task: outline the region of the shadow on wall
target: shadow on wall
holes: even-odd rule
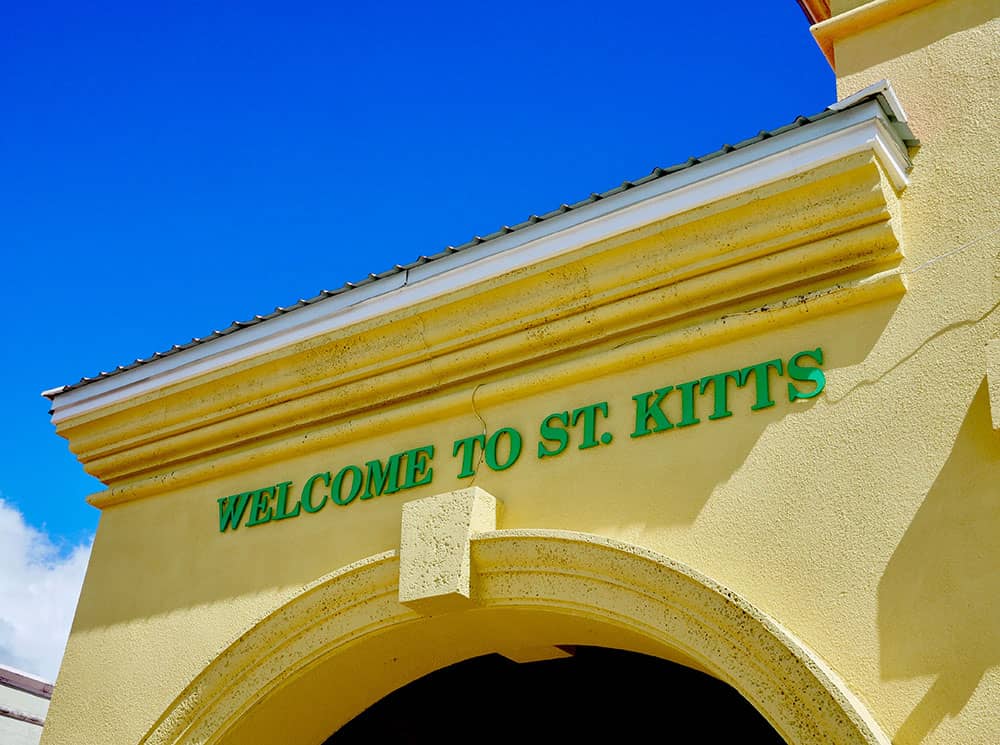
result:
[[[621,536],[635,530],[692,525],[720,489],[753,496],[757,508],[763,509],[763,494],[774,493],[776,501],[767,506],[783,512],[769,474],[789,472],[789,463],[808,456],[809,447],[827,446],[828,436],[793,423],[822,398],[790,402],[785,390],[790,378],[772,375],[775,405],[753,411],[755,393],[752,385],[730,391],[729,401],[734,415],[712,421],[711,396],[701,396],[695,410],[701,422],[694,426],[673,428],[630,439],[636,420],[632,394],[695,379],[724,368],[710,361],[718,352],[718,346],[679,355],[635,369],[634,381],[616,397],[608,396],[613,412],[607,428],[616,435],[612,446],[578,454],[572,447],[558,458],[521,466],[506,484],[482,479],[476,483],[505,499],[505,527],[562,527],[573,530]],[[896,312],[900,300],[895,297],[805,322],[750,335],[725,346],[724,358],[734,367],[773,358],[789,359],[798,350],[823,349],[826,376],[840,375],[840,370],[862,365],[872,352]],[[584,477],[590,491],[615,495],[614,508],[598,518],[579,508],[578,495],[571,489],[546,488],[540,484],[572,484]],[[761,439],[775,427],[786,433],[798,430],[801,435],[792,442],[804,452],[793,457],[786,446],[774,447],[775,440]],[[682,419],[678,393],[662,407],[673,423]],[[518,513],[521,498],[532,505],[531,523]]]
[[[997,486],[1000,482],[1000,434],[992,430],[987,388],[984,380],[974,396],[951,453],[890,560],[879,586],[879,624],[881,647],[881,675],[886,680],[936,674],[937,679],[900,728],[893,742],[918,743],[947,716],[961,712],[986,670],[1000,662],[1000,603],[997,596],[997,579],[1000,575],[1000,503]]]

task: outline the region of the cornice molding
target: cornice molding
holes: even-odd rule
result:
[[[346,439],[357,439],[466,412],[518,399],[540,388],[569,385],[616,372],[627,365],[646,364],[688,353],[737,338],[770,331],[826,313],[841,312],[862,304],[900,296],[905,290],[905,279],[899,271],[891,269],[857,280],[839,283],[827,289],[796,295],[783,301],[722,315],[711,321],[624,343],[593,354],[583,366],[578,359],[571,359],[536,370],[494,379],[474,387],[455,387],[428,400],[404,401],[379,412],[379,418],[343,416],[338,422],[300,426],[268,441],[248,447],[233,446],[222,452],[211,452],[209,458],[169,465],[158,472],[130,477],[88,497],[88,502],[100,509],[200,483],[225,473],[237,472],[277,461],[291,453],[300,454],[332,448]]]
[[[333,446],[342,437],[361,438],[389,426],[414,425],[468,412],[473,388],[478,406],[489,406],[494,388],[511,401],[537,391],[542,378],[556,385],[618,370],[796,322],[800,318],[903,292],[903,281],[895,270],[902,257],[893,226],[894,196],[874,155],[861,153],[799,177],[634,231],[626,237],[581,248],[580,253],[538,265],[532,272],[512,273],[465,292],[313,341],[145,398],[63,424],[60,429],[87,468],[111,487],[92,501],[103,506],[201,481],[229,470]]]
[[[823,120],[619,194],[537,226],[538,230],[524,230],[486,244],[481,251],[470,249],[437,262],[412,269],[249,328],[57,396],[52,404],[52,420],[57,426],[63,422],[289,346],[468,288],[487,280],[569,253],[582,246],[634,230],[650,223],[805,172],[857,152],[875,152],[897,190],[905,187],[910,164],[907,154],[892,137],[878,103],[873,101]]]
[[[189,367],[153,364],[58,396],[57,429],[88,471],[110,487],[89,500],[100,508],[203,482],[219,475],[333,447],[339,442],[469,413],[472,390],[479,408],[533,394],[541,385],[569,384],[784,325],[903,292],[905,283],[895,269],[903,258],[897,233],[897,191],[907,183],[905,152],[885,126],[881,107],[874,101],[868,114],[847,110],[849,125],[832,128],[827,135],[661,194],[637,198],[632,204],[529,243],[454,266],[334,312],[303,309],[261,324],[267,336],[247,332],[242,346],[204,344]]]

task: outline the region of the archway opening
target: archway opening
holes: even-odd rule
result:
[[[828,665],[775,621],[735,593],[663,555],[603,537],[558,531],[498,531],[476,534],[470,549],[475,574],[470,609],[424,616],[399,602],[399,553],[389,550],[331,573],[258,622],[213,661],[164,712],[142,741],[150,745],[320,743],[393,693],[440,670],[499,651],[515,659],[530,658],[562,644],[622,649],[680,663],[727,681],[766,718],[787,742],[800,744],[889,745],[889,741],[863,706]],[[658,733],[675,733],[679,723],[692,721],[693,704],[680,713],[670,706],[689,685],[667,685],[666,671],[636,672],[636,668],[612,666],[594,677],[588,688],[597,698],[553,701],[553,692],[570,684],[557,682],[531,688],[517,680],[488,688],[489,672],[466,682],[461,691],[479,691],[475,699],[447,699],[444,692],[432,704],[451,716],[443,725],[474,721],[476,727],[457,731],[487,736],[530,701],[542,701],[546,712],[583,722],[589,737],[601,723],[586,725],[595,710],[624,711],[622,689],[632,692],[624,701],[645,696],[643,707],[659,726]],[[711,705],[699,733],[725,739],[714,730],[732,716],[722,711],[716,697],[702,696]],[[628,718],[622,713],[610,721],[615,728]]]
[[[565,741],[573,737],[583,741],[629,741],[655,733],[669,741],[686,742],[692,730],[705,742],[748,742],[779,745],[784,742],[764,717],[732,687],[702,672],[649,655],[594,646],[580,646],[566,658],[518,664],[496,654],[477,657],[437,670],[400,688],[369,707],[327,739],[323,745],[356,745],[375,742],[432,743],[467,741],[472,733],[487,736],[490,741]]]

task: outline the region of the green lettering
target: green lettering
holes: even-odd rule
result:
[[[668,394],[674,390],[673,386],[668,386],[654,391],[638,394],[632,397],[636,404],[635,411],[635,428],[630,437],[635,438],[662,431],[672,429],[674,425],[669,420],[660,407]],[[654,419],[654,428],[649,429],[649,419]],[[655,399],[651,403],[649,398],[655,395]]]
[[[678,385],[677,388],[682,393],[682,418],[677,424],[678,427],[685,427],[699,423],[700,419],[695,416],[695,406],[694,389],[700,384],[699,379]]]
[[[399,466],[403,453],[398,453],[389,457],[385,468],[379,460],[373,460],[366,463],[367,473],[365,493],[361,494],[361,499],[369,499],[384,493],[391,494],[396,493],[400,488],[398,483],[399,473]]]
[[[286,505],[288,490],[293,482],[281,482],[274,487],[277,491],[275,512],[273,520],[281,520],[297,516],[300,512],[300,504],[296,503],[294,509],[290,512],[286,510]]]
[[[343,506],[352,502],[358,495],[361,491],[364,484],[364,474],[358,466],[350,465],[341,469],[335,476],[331,490],[330,499],[337,504]],[[343,494],[343,482],[345,477],[349,472],[352,477],[352,484],[346,498]]]
[[[324,507],[328,499],[328,493],[323,493],[322,498],[318,505],[314,505],[312,501],[312,492],[316,481],[321,480],[325,486],[329,487],[331,477],[329,472],[324,472],[311,476],[305,483],[300,499],[300,503],[302,507],[306,512],[311,513],[317,512]]]
[[[577,449],[588,449],[597,446],[602,443],[596,438],[596,418],[597,412],[601,412],[606,419],[608,415],[608,406],[607,402],[600,402],[573,410],[571,422],[574,427],[582,414],[584,421],[584,427],[583,440]],[[605,433],[602,437],[602,441],[606,442],[610,442],[610,433]]]
[[[269,522],[273,516],[270,505],[270,500],[273,496],[273,487],[270,486],[251,492],[252,502],[248,519],[245,525],[250,527]]]
[[[224,532],[228,529],[236,530],[238,528],[250,496],[251,491],[226,497],[218,498],[220,525],[220,532]]]
[[[727,396],[728,392],[727,383],[729,379],[735,380],[739,386],[740,371],[733,370],[704,377],[700,380],[699,392],[703,394],[710,383],[713,388],[714,406],[713,413],[708,417],[711,421],[732,416],[732,412],[729,410]]]
[[[492,434],[485,447],[485,459],[488,466],[495,471],[505,470],[514,464],[520,456],[522,445],[522,438],[518,431],[509,427],[505,427]],[[497,456],[499,442],[501,435],[507,435],[510,441],[507,459],[503,464],[499,463]]]
[[[426,446],[406,451],[407,463],[405,474],[405,480],[401,488],[406,489],[431,483],[433,475],[433,468],[428,466],[429,462],[433,457],[435,449],[433,445]]]
[[[798,363],[801,358],[806,357],[813,360],[819,365],[823,365],[823,353],[821,347],[814,350],[805,350],[796,354],[788,361],[787,368],[788,375],[794,380],[803,382],[808,381],[812,382],[815,386],[813,390],[804,394],[791,383],[788,384],[788,397],[790,402],[799,399],[810,399],[816,397],[824,390],[826,381],[824,372],[817,367],[802,367]]]
[[[476,445],[478,444],[481,450],[485,447],[486,438],[484,434],[480,434],[473,436],[456,440],[453,447],[453,456],[457,456],[461,450],[462,454],[462,469],[456,478],[465,478],[475,475],[475,470],[473,466]]]
[[[739,372],[738,386],[743,387],[748,381],[751,374],[753,374],[755,383],[755,402],[751,409],[755,411],[771,407],[775,404],[770,392],[770,386],[769,369],[775,369],[779,375],[783,375],[783,364],[781,359],[773,359],[743,368]]]
[[[564,428],[569,426],[569,411],[562,411],[550,415],[543,420],[540,426],[540,436],[545,440],[558,443],[554,449],[548,449],[543,441],[538,442],[538,458],[554,456],[563,452],[568,445],[569,435]],[[563,428],[555,427],[550,424],[554,419],[562,424]]]

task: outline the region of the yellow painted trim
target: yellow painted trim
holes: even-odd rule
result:
[[[734,338],[800,319],[788,310],[805,301],[833,311],[880,294],[875,286],[885,282],[900,292],[903,284],[884,275],[903,259],[897,232],[897,197],[873,153],[861,152],[767,187],[684,213],[578,251],[448,298],[377,319],[331,337],[321,337],[101,411],[64,421],[58,428],[87,469],[110,487],[91,502],[102,507],[155,493],[292,453],[303,454],[329,445],[335,436],[361,437],[375,425],[371,412],[377,406],[380,422],[420,423],[470,411],[470,388],[503,380],[509,397],[537,390],[539,377],[570,379],[594,372],[594,363],[575,364],[584,355],[601,359],[612,349],[622,349],[613,365],[640,364],[641,340],[678,352],[702,346],[704,337],[717,342],[728,333]]]
[[[772,724],[789,743],[888,744],[888,740],[865,709],[821,659],[775,621],[736,594],[682,564],[643,548],[602,537],[563,531],[500,531],[475,535],[471,545],[475,609],[424,618],[395,601],[399,554],[390,551],[359,562],[323,578],[255,625],[204,669],[140,741],[147,745],[185,745],[239,742],[243,745],[256,745],[255,730],[240,723],[244,715],[265,716],[285,684],[309,685],[308,677],[316,670],[367,691],[357,680],[369,670],[385,672],[394,634],[418,633],[444,618],[460,621],[469,638],[488,638],[508,614],[540,613],[555,619],[589,619],[588,627],[605,629],[604,646],[632,637],[646,639],[645,648],[669,659],[685,658],[739,690]],[[317,726],[333,732],[389,691],[371,694],[342,705],[344,697],[326,696]],[[577,637],[545,640],[573,645]],[[433,670],[409,671],[410,681]],[[343,658],[350,658],[350,669],[337,670]]]
[[[217,445],[223,438],[273,432],[276,426],[317,406],[327,413],[372,399],[373,386],[380,386],[378,398],[384,402],[400,391],[410,396],[424,377],[436,387],[473,369],[481,377],[483,356],[509,364],[539,355],[531,337],[534,328],[545,326],[549,340],[546,356],[576,341],[599,321],[606,334],[625,333],[638,322],[665,321],[719,304],[715,298],[739,301],[749,291],[758,294],[793,282],[800,285],[838,268],[846,272],[874,261],[898,259],[884,194],[875,189],[881,174],[871,153],[860,153],[816,170],[810,176],[777,183],[754,193],[753,214],[748,214],[747,196],[733,198],[598,245],[585,247],[571,257],[541,265],[527,276],[508,277],[489,286],[457,295],[446,302],[426,304],[347,331],[338,344],[321,339],[136,400],[64,421],[58,427],[90,470],[107,482],[128,475],[129,463],[161,462],[192,444],[191,421],[197,421],[199,440]],[[597,261],[595,254],[642,250],[653,243],[661,255],[645,274],[635,271],[635,262]],[[321,376],[290,387],[286,371],[305,355],[327,358]],[[363,349],[363,359],[345,366],[344,350]],[[800,210],[810,218],[790,226],[787,216]],[[572,267],[586,257],[594,266],[581,273]],[[223,381],[229,383],[200,395],[191,395]],[[567,278],[565,284],[553,283],[550,276],[557,273]],[[312,397],[335,389],[327,401]],[[662,305],[662,288],[669,288],[667,306]],[[575,294],[564,289],[572,283],[580,287]],[[140,414],[150,408],[156,420]],[[353,397],[352,385],[362,391]],[[178,435],[176,443],[163,440]]]
[[[831,67],[836,70],[834,46],[836,42],[904,14],[919,9],[938,0],[873,0],[873,1],[841,14],[834,16],[812,26],[811,31]]]
[[[360,438],[405,425],[421,424],[524,397],[542,388],[569,385],[620,370],[624,365],[640,365],[692,352],[733,339],[778,329],[825,312],[837,312],[905,293],[905,277],[895,269],[865,279],[849,281],[824,290],[797,295],[782,301],[743,309],[700,323],[635,338],[590,354],[586,367],[574,358],[544,368],[483,378],[478,385],[467,384],[438,393],[433,399],[405,402],[389,408],[378,418],[368,417],[298,428],[294,433],[265,443],[255,442],[245,447],[234,447],[214,455],[211,460],[182,465],[166,473],[135,478],[88,496],[87,501],[99,509],[204,482],[222,473],[231,473],[276,461],[293,453],[301,455],[333,447],[346,438]]]

